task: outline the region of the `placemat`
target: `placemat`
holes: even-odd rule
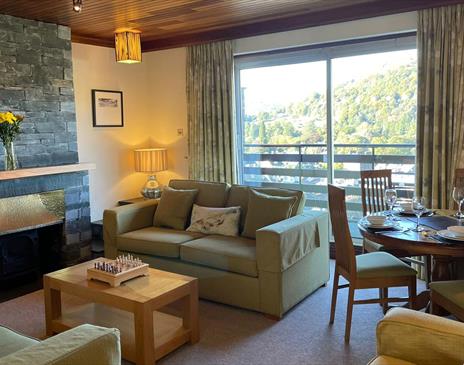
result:
[[[424,225],[429,227],[437,231],[446,229],[450,226],[459,225],[459,223],[458,219],[451,217],[447,216],[433,215],[434,216],[426,217],[422,217],[420,220],[420,225]],[[411,221],[415,222],[418,220],[415,218],[406,218]]]

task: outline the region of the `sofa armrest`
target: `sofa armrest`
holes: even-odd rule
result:
[[[446,364],[452,365],[457,364],[462,365],[464,362],[464,324],[459,322],[432,315],[417,311],[410,310],[402,308],[394,308],[387,313],[384,318],[377,324],[377,354],[397,358],[414,363],[423,365]]]
[[[121,365],[120,337],[119,330],[94,326],[86,324],[74,328],[57,335],[49,338],[37,344],[25,348],[0,359],[0,365],[46,365],[50,364],[57,365],[75,365],[88,364],[111,365]]]
[[[110,209],[105,210],[103,216],[103,232],[105,257],[110,258],[115,258],[117,254],[116,239],[117,235],[136,230],[153,225],[153,219],[155,211],[159,201],[158,199],[154,199],[138,203],[130,204]]]
[[[290,218],[257,230],[256,235],[256,250],[258,270],[270,272],[282,272],[297,262],[313,250],[323,245],[328,245],[328,214],[321,212],[314,212],[298,215]]]

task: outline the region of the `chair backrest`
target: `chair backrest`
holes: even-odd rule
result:
[[[362,200],[363,216],[374,212],[382,211],[387,209],[384,199],[385,190],[392,187],[392,171],[388,168],[383,170],[367,170],[361,171],[361,186]]]
[[[328,186],[329,204],[330,216],[335,243],[336,265],[344,269],[351,278],[356,274],[356,268],[355,251],[350,233],[346,211],[345,194],[345,190],[330,184]]]
[[[464,169],[456,169],[455,171],[454,182],[454,186],[456,187],[460,187],[464,188]]]

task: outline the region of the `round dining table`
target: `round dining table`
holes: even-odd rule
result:
[[[365,223],[365,218],[361,219],[357,225],[363,238],[382,245],[386,251],[399,251],[408,253],[411,256],[425,256],[431,258],[431,281],[441,281],[454,279],[452,267],[453,262],[459,258],[464,258],[464,242],[455,242],[443,240],[435,234],[439,229],[446,229],[446,225],[464,225],[464,222],[451,216],[455,212],[440,210],[435,212],[430,216],[421,218],[421,226],[424,230],[420,232],[413,231],[416,225],[416,218],[409,216],[402,216],[394,213],[394,218],[397,224],[394,229],[386,230],[376,230],[368,228]],[[429,299],[429,293],[427,289],[425,292],[419,294],[416,301],[418,309],[427,306]]]

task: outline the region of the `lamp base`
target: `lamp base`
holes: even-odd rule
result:
[[[160,197],[161,195],[161,190],[157,181],[155,175],[150,175],[147,181],[141,190],[141,194],[144,198],[149,199],[155,199]]]

